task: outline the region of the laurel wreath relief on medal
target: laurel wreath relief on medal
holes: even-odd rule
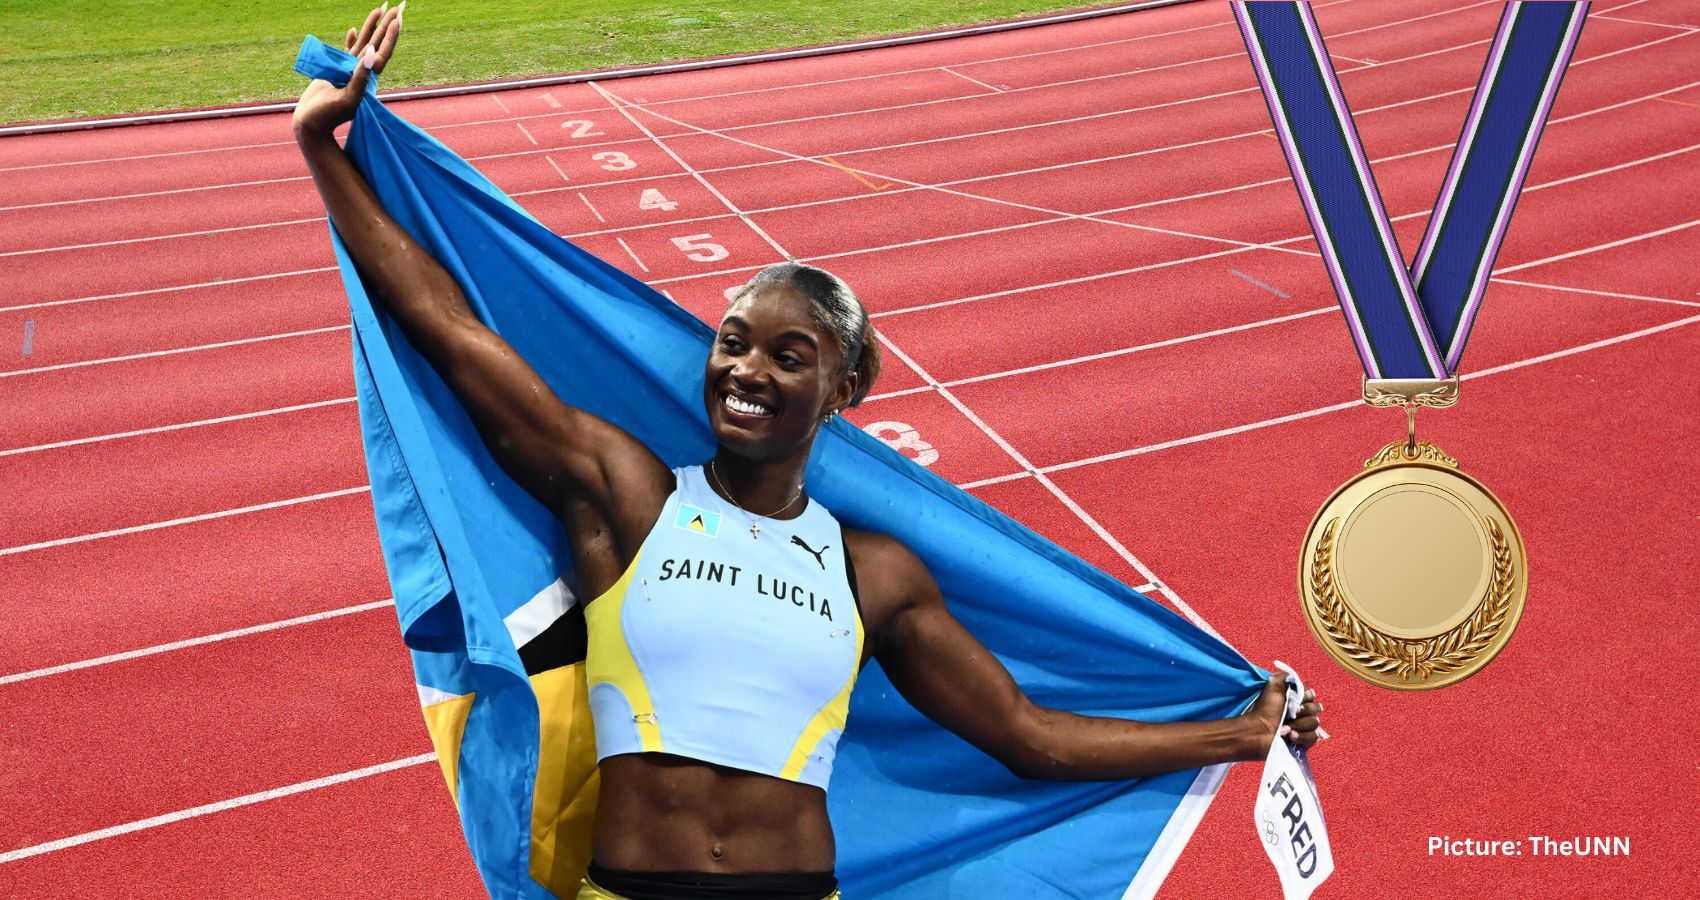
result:
[[[1339,519],[1330,520],[1313,555],[1311,567],[1311,588],[1317,600],[1317,610],[1324,627],[1349,658],[1378,673],[1393,673],[1406,680],[1427,680],[1431,675],[1448,673],[1463,667],[1494,640],[1511,609],[1516,569],[1509,542],[1496,520],[1485,516],[1494,555],[1494,573],[1484,601],[1468,619],[1441,635],[1411,642],[1384,634],[1363,623],[1340,598],[1334,578],[1333,547]]]

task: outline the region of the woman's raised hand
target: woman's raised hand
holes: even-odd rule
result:
[[[293,117],[293,126],[298,131],[305,130],[328,135],[337,127],[353,118],[372,73],[381,72],[393,53],[402,25],[404,2],[392,9],[386,4],[371,11],[360,28],[349,28],[345,40],[345,50],[361,59],[346,87],[338,88],[323,80],[312,81],[298,102]]]

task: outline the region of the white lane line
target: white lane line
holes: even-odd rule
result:
[[[1605,291],[1496,277],[1489,279],[1495,283],[1502,283],[1570,293],[1579,293],[1607,297],[1638,300],[1693,307],[1700,307],[1700,302],[1634,294]]]
[[[386,599],[232,630],[214,634],[200,636],[33,670],[0,676],[0,686],[21,682],[144,657],[243,637],[380,609],[393,608],[394,600]]]
[[[550,155],[545,154],[543,158],[556,172],[560,177],[564,183],[570,183],[570,179]],[[558,188],[556,189],[550,189],[551,191],[562,190]]]
[[[941,383],[942,387],[955,387],[1117,357],[1241,332],[1339,311],[1337,304],[1292,314],[1190,334],[1118,349],[956,379]],[[880,394],[871,394],[864,399],[868,402],[927,391],[932,387],[924,385]]]
[[[58,449],[68,447],[173,431],[314,409],[354,402],[356,397],[346,397],[191,421],[60,441],[50,443],[0,450],[1,457]]]
[[[271,800],[436,761],[436,753],[426,753],[380,764],[216,802],[14,850],[0,854],[0,865],[89,843]]]
[[[492,92],[486,95],[492,99],[504,115],[512,115],[511,111],[502,99],[499,92]]]
[[[310,181],[312,176],[293,176],[288,177],[241,182],[149,191],[126,194],[101,196],[62,200],[49,201],[9,206],[0,206],[0,212],[4,212],[58,206],[64,206],[109,201],[134,199],[163,196],[184,193],[259,186],[300,181]]]
[[[1047,473],[1062,471],[1221,438],[1342,410],[1361,407],[1362,400],[1354,400],[1167,441],[1093,456],[1073,461],[1043,467],[1040,471]],[[1551,361],[1646,337],[1666,331],[1700,322],[1700,315],[1695,315],[1625,334],[1501,365],[1462,374],[1461,380],[1472,380]],[[1002,481],[1025,477],[1027,473],[1017,473],[996,479]],[[981,481],[963,487],[979,486]]]
[[[88,366],[120,362],[229,347],[346,330],[348,325],[327,326],[327,327],[238,339],[192,346],[66,363],[1,372],[0,379]]]
[[[521,132],[533,146],[537,146],[538,142],[525,127],[523,122],[516,121],[515,124]]]
[[[1647,233],[1630,236],[1613,241],[1579,249],[1519,264],[1496,269],[1490,274],[1498,276],[1621,246],[1665,235],[1700,225],[1700,218]]]
[[[194,523],[354,494],[369,492],[369,486],[361,486],[220,511],[58,539],[0,549],[0,556],[12,555],[21,553]]]
[[[278,279],[337,271],[337,266],[320,267],[218,280],[214,281],[126,291],[56,300],[34,302],[0,307],[0,312],[64,305],[207,288],[212,288],[257,281]]]
[[[206,147],[175,151],[165,151],[127,156],[60,161],[4,167],[0,167],[0,172],[18,171],[136,160],[165,158],[206,153],[214,153],[277,147],[293,145],[293,140],[215,147]]]
[[[948,66],[940,66],[939,70],[967,81],[994,93],[1004,93],[1008,88],[1001,88],[984,82],[962,73],[954,70]]]
[[[163,240],[283,227],[323,221],[323,216],[232,226],[194,231],[172,233],[50,247],[0,252],[0,258],[16,257],[55,252],[133,244]]]
[[[606,219],[602,215],[583,192],[579,191],[577,195],[596,217],[598,221],[606,223]]]
[[[635,253],[622,237],[616,236],[616,240],[629,256],[640,268],[643,272],[648,272],[649,268]]]
[[[1655,22],[1597,14],[1590,14],[1588,19],[1600,19],[1647,26],[1676,29],[1690,31],[1695,30],[1695,26]]]

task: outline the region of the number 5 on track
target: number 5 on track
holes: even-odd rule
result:
[[[677,237],[671,238],[672,243],[691,260],[702,262],[716,262],[727,258],[730,254],[723,246],[708,241],[714,236],[706,234]]]

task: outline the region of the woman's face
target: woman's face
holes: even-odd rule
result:
[[[705,399],[710,425],[719,443],[745,457],[755,459],[782,457],[810,444],[825,413],[841,408],[851,395],[853,376],[838,373],[842,356],[837,340],[812,322],[808,298],[786,285],[768,285],[742,298],[727,308],[705,367]]]

